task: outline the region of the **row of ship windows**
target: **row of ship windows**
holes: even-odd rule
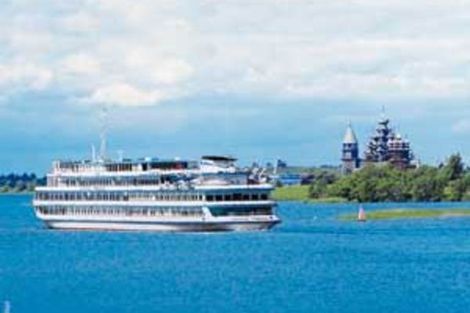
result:
[[[62,206],[50,207],[40,206],[36,208],[41,214],[48,215],[98,215],[131,216],[198,216],[202,216],[203,212],[199,209],[179,208],[171,207],[173,208],[155,208],[135,207],[131,208],[125,207],[106,208],[96,207],[60,207]]]
[[[157,185],[171,183],[171,179],[163,177],[149,178],[136,178],[128,179],[104,178],[88,180],[78,179],[65,179],[61,178],[51,177],[48,181],[48,186],[128,186]]]
[[[266,200],[270,199],[267,193],[263,193],[259,194],[255,193],[251,194],[246,194],[237,193],[233,194],[226,194],[206,195],[206,200],[210,202],[217,201],[251,201]]]
[[[67,200],[104,201],[118,201],[141,200],[168,201],[192,201],[203,200],[203,195],[201,194],[190,193],[184,194],[161,193],[159,194],[139,192],[128,193],[104,192],[92,193],[90,192],[66,193],[67,192],[57,193],[39,192],[35,195],[37,200],[62,200],[69,201]]]
[[[153,169],[166,170],[170,170],[193,169],[197,168],[197,162],[180,161],[178,162],[170,161],[172,162],[164,162],[158,161],[159,162],[123,163],[118,163],[106,164],[98,166],[92,163],[80,163],[58,162],[54,164],[54,169],[57,171],[70,171],[74,172],[97,171],[97,170],[102,171],[104,170],[110,172],[133,171],[145,171]]]
[[[88,216],[93,215],[98,216],[102,215],[111,216],[139,216],[143,217],[154,216],[165,216],[194,217],[202,217],[203,213],[202,210],[198,209],[168,207],[158,208],[134,207],[130,208],[126,207],[104,208],[100,207],[69,207],[59,206],[51,207],[39,206],[37,208],[38,212],[44,215],[77,215]],[[233,208],[229,207],[225,208],[210,208],[212,215],[217,216],[243,216],[266,215],[272,214],[272,208],[268,206],[264,207],[253,207]]]
[[[89,193],[85,192],[75,193],[61,193],[39,192],[35,195],[37,200],[47,200],[78,201],[82,200],[89,201],[120,201],[141,200],[164,201],[204,201],[204,194],[188,193],[184,193],[180,194],[176,193],[159,193],[159,194],[139,192],[131,193],[117,193],[109,192]],[[233,194],[209,194],[205,196],[207,202],[232,201],[250,201],[269,200],[269,195],[266,193],[253,193],[249,194],[235,193]]]
[[[270,206],[263,206],[259,207],[220,207],[210,208],[211,214],[216,217],[221,216],[242,216],[265,215],[271,215],[272,213],[272,207]]]

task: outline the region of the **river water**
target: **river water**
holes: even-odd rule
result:
[[[269,232],[200,234],[175,234],[108,232],[79,232],[47,230],[33,215],[30,196],[0,196],[0,306],[13,313],[22,312],[101,312],[192,312],[297,312],[368,312],[459,312],[470,312],[470,219],[458,218],[367,222],[363,223],[338,221],[338,214],[357,211],[357,205],[315,205],[292,202],[281,203],[278,212],[284,223]],[[373,210],[379,207],[429,207],[429,204],[380,204],[366,206],[366,210]],[[430,205],[437,208],[470,207],[470,203],[448,204],[448,203]]]

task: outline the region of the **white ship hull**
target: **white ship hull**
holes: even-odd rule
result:
[[[175,160],[144,159],[115,161],[109,160],[75,161],[63,161],[54,162],[52,172],[47,175],[47,186],[37,187],[33,203],[36,215],[50,229],[91,230],[192,232],[268,230],[281,221],[275,214],[276,203],[271,199],[270,194],[273,188],[271,184],[257,180],[244,170],[237,169],[234,163],[235,159],[226,157],[208,156],[199,162]]]
[[[47,227],[55,229],[74,230],[96,230],[119,231],[147,231],[170,232],[202,232],[225,231],[252,231],[267,230],[279,223],[279,219],[270,219],[272,220],[260,221],[200,221],[188,222],[190,221],[180,222],[175,221],[169,222],[136,222],[128,221],[124,222],[114,221],[68,221],[64,220],[56,221],[44,221]]]

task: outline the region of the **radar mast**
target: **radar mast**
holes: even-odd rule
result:
[[[102,163],[106,160],[107,148],[107,142],[108,120],[108,107],[104,104],[100,112],[100,140],[99,159]]]

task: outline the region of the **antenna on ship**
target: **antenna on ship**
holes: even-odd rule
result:
[[[106,159],[106,155],[107,135],[107,126],[108,112],[108,108],[104,105],[100,113],[100,122],[101,126],[100,135],[100,153],[99,157],[102,162]]]
[[[95,146],[93,143],[91,146],[91,152],[92,162],[95,163],[96,161],[96,151]]]

